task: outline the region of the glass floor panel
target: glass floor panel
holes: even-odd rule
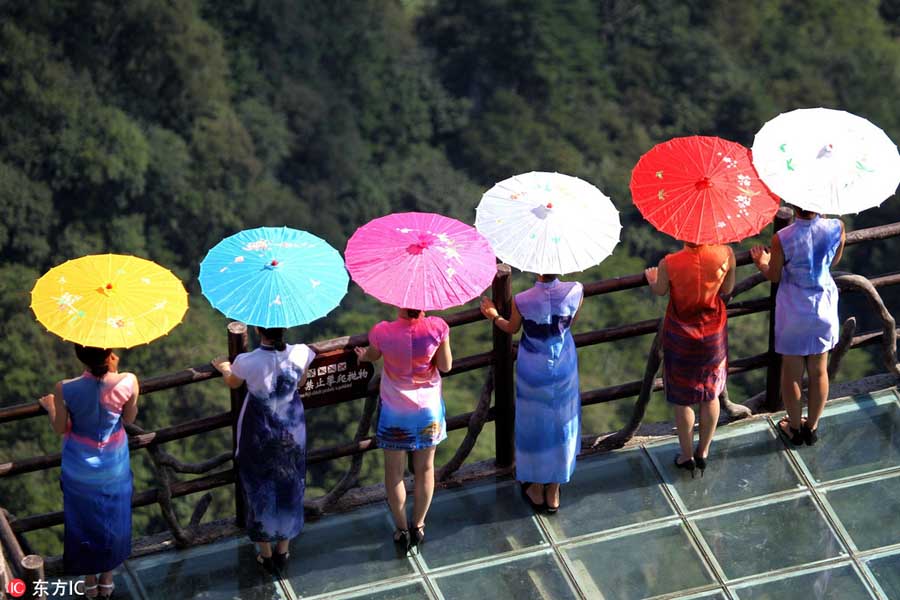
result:
[[[796,597],[811,598],[818,600],[866,600],[872,597],[865,584],[850,565],[784,577],[759,583],[753,583],[734,588],[735,595],[740,600],[777,600]]]
[[[546,544],[532,511],[520,496],[518,485],[513,482],[505,482],[498,484],[480,485],[435,496],[427,518],[426,542],[421,549],[421,558],[429,569],[433,569],[475,559],[489,558],[501,553],[533,547]]]
[[[894,467],[900,465],[900,407],[894,393],[883,395],[863,395],[848,402],[834,403],[827,407],[820,423],[820,442],[811,447],[803,446],[794,450],[816,482],[829,481]]]
[[[308,596],[341,590],[382,580],[415,574],[415,565],[403,554],[398,554],[392,539],[393,528],[387,507],[383,505],[349,514],[339,519],[326,518],[306,526],[303,534],[293,540],[290,552],[291,556],[300,558],[289,563],[286,577],[297,595]]]
[[[825,492],[825,498],[858,550],[863,551],[896,544],[900,544],[900,529],[888,526],[900,516],[900,475],[831,489]]]
[[[402,584],[398,586],[380,590],[375,592],[368,590],[353,593],[349,595],[333,596],[327,596],[330,598],[345,600],[430,600],[430,597],[423,583],[418,582],[410,584]]]
[[[278,582],[271,576],[263,572],[255,562],[256,552],[248,540],[241,539],[179,552],[151,556],[127,562],[129,568],[138,581],[138,587],[145,598],[215,599],[270,600],[282,599],[287,597]]]
[[[565,508],[551,518],[546,519],[547,526],[555,538],[559,540],[675,515],[675,511],[667,500],[653,466],[644,452],[639,449],[617,453],[585,462],[584,467],[578,466],[570,482],[561,488],[561,502],[565,502]]]
[[[676,445],[674,438],[580,460],[572,481],[562,488],[562,507],[557,515],[535,515],[520,496],[516,482],[492,480],[436,492],[428,518],[427,538],[418,555],[398,555],[391,540],[393,525],[385,503],[311,522],[291,546],[291,562],[284,577],[267,576],[256,564],[254,546],[244,537],[181,551],[168,551],[128,561],[117,573],[117,597],[145,600],[190,598],[231,599],[365,598],[401,600],[473,598],[657,598],[691,600],[726,598],[900,598],[900,472],[900,404],[894,391],[829,402],[822,423],[822,438],[815,447],[788,448],[768,417],[733,423],[719,428],[705,476],[694,479],[669,467]]]
[[[713,578],[682,525],[671,525],[647,531],[565,549],[564,553],[581,588],[589,598],[599,598],[636,599],[690,589],[713,583]]]
[[[891,555],[875,558],[867,562],[866,565],[887,599],[895,599],[900,598],[900,553]]]
[[[434,578],[436,584],[445,599],[490,597],[491,598],[514,598],[518,600],[551,600],[578,599],[551,552],[538,555],[493,565],[480,569],[442,576]]]
[[[717,559],[727,577],[734,579],[774,570],[807,564],[845,554],[842,546],[817,508],[812,498],[805,495],[798,498],[767,504],[744,510],[695,519],[695,523],[705,541]]]
[[[691,473],[674,467],[674,457],[680,452],[677,441],[651,446],[649,450],[667,483],[674,488],[675,494],[686,510],[692,511],[786,490],[795,490],[802,486],[790,463],[783,445],[767,423],[758,422],[754,425],[728,432],[721,430],[711,446],[707,469],[702,479],[698,470],[692,480]]]

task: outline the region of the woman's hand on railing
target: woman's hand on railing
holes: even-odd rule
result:
[[[750,253],[752,260],[759,270],[765,274],[768,270],[771,255],[767,248],[761,245],[758,245],[751,248]]]
[[[481,297],[480,308],[481,312],[485,318],[492,321],[499,317],[499,313],[494,303],[488,297],[483,296]]]
[[[360,363],[365,362],[373,362],[373,359],[370,355],[369,350],[370,346],[363,347],[361,346],[355,346],[354,349],[354,353],[356,354],[357,358]]]
[[[38,402],[44,409],[48,414],[52,422],[54,420],[55,412],[55,398],[54,394],[47,394],[38,399]]]
[[[231,372],[231,363],[227,357],[222,356],[214,359],[210,361],[211,365],[224,376],[228,376]]]
[[[658,267],[651,267],[644,270],[644,275],[649,285],[652,286],[656,284],[658,280]]]

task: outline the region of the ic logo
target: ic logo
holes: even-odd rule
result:
[[[25,594],[26,590],[26,585],[24,581],[20,579],[12,579],[7,583],[6,588],[6,593],[15,598],[20,598]]]

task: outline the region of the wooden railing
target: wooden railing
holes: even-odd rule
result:
[[[153,431],[128,426],[130,449],[147,449],[159,475],[156,488],[134,492],[133,507],[159,504],[177,546],[188,546],[196,541],[193,534],[212,498],[207,494],[199,501],[187,528],[180,524],[170,501],[174,498],[239,484],[233,468],[211,472],[231,461],[231,451],[199,463],[189,464],[180,462],[162,448],[166,443],[229,427],[234,430],[244,394],[243,390],[233,390],[231,410]],[[448,377],[489,366],[488,372],[475,411],[447,418],[447,430],[467,429],[466,436],[452,459],[438,471],[439,480],[447,480],[464,463],[486,421],[495,421],[495,464],[500,469],[511,467],[514,454],[514,383],[515,344],[511,336],[494,327],[491,350],[455,360]],[[352,399],[365,399],[355,437],[342,444],[308,450],[307,464],[314,464],[343,457],[353,457],[346,473],[328,494],[306,501],[306,510],[319,515],[357,484],[363,454],[377,448],[370,429],[377,402],[378,378],[371,381],[367,392]],[[896,363],[896,332],[893,318],[874,289],[900,283],[900,272],[867,279],[850,275],[836,275],[841,292],[849,290],[864,292],[883,325],[881,330],[855,334],[855,319],[845,322],[840,343],[831,360],[835,369],[847,349],[882,342],[886,370],[900,376]],[[638,395],[629,424],[613,435],[588,438],[584,448],[606,449],[620,447],[633,435],[641,421],[651,393],[663,387],[656,375],[659,367],[659,336],[652,344],[643,379],[581,392],[583,407]],[[64,523],[62,512],[11,517],[0,508],[0,536],[15,570],[23,577],[35,577],[41,558],[23,554],[20,534]],[[731,360],[728,372],[732,374],[767,368],[767,391],[756,396],[764,411],[778,408],[778,361],[770,340],[767,352]],[[575,345],[580,348],[658,333],[660,319],[652,319],[576,334]],[[198,366],[140,380],[142,395],[207,381],[220,376],[206,361]],[[736,302],[732,299],[765,281],[758,273],[738,283],[728,300],[729,319],[768,311],[771,325],[774,319],[774,293],[765,298]],[[60,453],[11,460],[0,464],[0,479],[60,466]],[[647,286],[643,273],[587,283],[584,288],[586,298]],[[512,303],[510,267],[500,264],[490,293],[501,314],[508,316]],[[847,233],[847,246],[900,236],[900,222]],[[36,401],[0,408],[0,424],[38,417],[45,412]],[[367,335],[356,335],[311,344],[319,354],[368,345]],[[228,334],[230,356],[247,350],[246,327],[239,323],[231,323]],[[478,309],[468,309],[444,317],[452,328],[483,321]],[[746,408],[730,403],[726,394],[722,401],[729,414],[736,417],[750,413]],[[236,488],[235,522],[241,527],[243,494]],[[337,402],[317,400],[305,404],[308,411],[333,405]],[[775,223],[776,230],[787,223],[790,215],[780,211]],[[738,266],[751,263],[748,251],[736,255]],[[199,476],[182,482],[176,474],[194,474]]]

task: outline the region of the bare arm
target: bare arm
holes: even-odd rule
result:
[[[129,375],[134,378],[133,385],[133,390],[132,397],[127,401],[123,407],[122,416],[123,422],[126,424],[131,424],[135,421],[138,411],[137,402],[140,392],[139,383],[136,376]]]
[[[578,317],[579,316],[582,305],[583,305],[584,297],[582,296],[581,300],[580,298],[578,309],[577,309],[575,314],[572,319],[570,326],[574,324]]]
[[[374,362],[380,359],[382,355],[381,351],[371,345],[364,348],[362,347],[355,347],[354,350],[360,362]]]
[[[47,412],[53,429],[57,434],[61,435],[65,433],[68,425],[68,412],[64,401],[62,389],[62,383],[61,381],[56,384],[53,394],[49,394],[44,396],[39,399],[39,403]]]
[[[780,281],[782,271],[784,263],[784,256],[778,235],[774,234],[772,241],[771,253],[762,246],[757,246],[751,249],[751,256],[755,264],[761,273],[770,281],[776,283]]]
[[[502,331],[511,335],[519,331],[522,324],[522,319],[514,299],[512,302],[511,314],[509,319],[502,317],[493,302],[486,297],[482,297],[480,309],[483,315],[488,319]]]
[[[836,265],[841,260],[846,239],[846,234],[845,227],[843,222],[841,222],[841,234],[840,243],[831,264]]]
[[[234,389],[239,388],[245,381],[231,372],[231,362],[224,357],[220,357],[211,361],[212,366],[221,373],[226,384],[229,388]]]
[[[728,271],[719,292],[728,295],[733,291],[736,280],[736,261],[733,250],[729,247],[728,267],[727,265]]]
[[[669,278],[666,265],[665,258],[659,261],[658,267],[652,267],[645,270],[645,276],[648,282],[650,288],[653,293],[658,296],[665,296],[669,291]]]
[[[434,356],[433,361],[438,370],[443,373],[448,372],[452,367],[452,354],[450,346],[449,334],[440,344]]]

